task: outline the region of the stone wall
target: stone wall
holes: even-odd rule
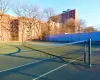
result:
[[[4,14],[3,13],[2,19],[0,16],[0,41],[23,41],[35,39],[39,39],[41,35],[41,24],[40,26],[41,22],[40,21],[27,18],[19,17],[12,17],[8,15]]]
[[[36,39],[39,39],[41,35],[41,24],[40,26],[41,22],[37,20],[35,20],[28,18],[19,17],[18,19],[19,23],[19,41],[24,41]]]
[[[10,16],[5,14],[1,15],[0,16],[1,19],[0,20],[0,41],[9,41],[10,39]]]

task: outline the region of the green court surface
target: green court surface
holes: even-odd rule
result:
[[[0,43],[0,54],[5,54],[13,52],[16,52],[17,50],[17,48],[6,44],[7,43]]]
[[[17,57],[5,56],[1,55],[0,58],[0,63],[1,63],[0,67],[0,71],[3,70],[7,69],[18,66],[25,64],[26,64],[33,61],[33,60],[29,59],[28,60],[21,58]],[[34,60],[34,61],[35,61],[36,60]]]
[[[100,53],[99,55],[100,50],[100,46],[96,45],[93,45],[92,48],[92,67],[90,68],[89,69],[88,65],[84,64],[83,53],[84,55],[83,45],[77,45],[61,46],[61,47],[56,45],[57,43],[54,43],[55,45],[48,45],[53,43],[47,42],[30,42],[31,44],[32,45],[28,44],[26,45],[30,45],[33,50],[20,44],[21,43],[0,43],[1,44],[0,47],[0,80],[100,80],[100,75],[99,77],[100,71]],[[47,54],[51,54],[59,56],[63,55],[61,56],[65,57],[63,59],[53,56]],[[43,77],[40,77],[41,76]]]

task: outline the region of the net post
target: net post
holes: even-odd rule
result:
[[[92,67],[91,62],[91,39],[89,39],[88,42],[88,63],[89,67]]]
[[[86,43],[85,41],[84,53],[84,64],[86,64]]]

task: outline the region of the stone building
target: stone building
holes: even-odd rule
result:
[[[41,22],[40,21],[31,19],[30,18],[16,17],[12,17],[9,15],[4,14],[0,16],[0,41],[23,41],[35,39],[39,39],[41,35],[41,24],[40,26]]]
[[[10,39],[10,16],[5,14],[1,15],[0,16],[0,41],[9,41]]]
[[[41,35],[41,24],[40,26],[41,22],[39,20],[35,20],[28,18],[19,17],[18,19],[19,23],[19,30],[18,28],[19,34],[19,41],[23,41],[35,39],[40,39]]]
[[[79,25],[78,18],[78,14],[76,9],[71,10],[69,9],[66,11],[64,11],[60,14],[53,16],[52,15],[49,19],[54,22],[55,22],[55,26],[57,24],[61,25],[59,27],[61,28],[65,28],[64,27],[65,26],[67,26],[66,29],[66,31],[64,32],[69,33],[77,33],[80,27]],[[64,25],[64,26],[61,26],[63,25]]]

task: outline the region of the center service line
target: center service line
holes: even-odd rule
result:
[[[79,57],[77,59],[73,60],[66,64],[60,66],[44,74],[39,76],[40,77],[37,77],[31,80],[36,80],[49,74],[61,68],[63,68],[63,67],[68,65],[72,63],[73,62],[74,62],[78,59],[82,58],[83,56]]]

